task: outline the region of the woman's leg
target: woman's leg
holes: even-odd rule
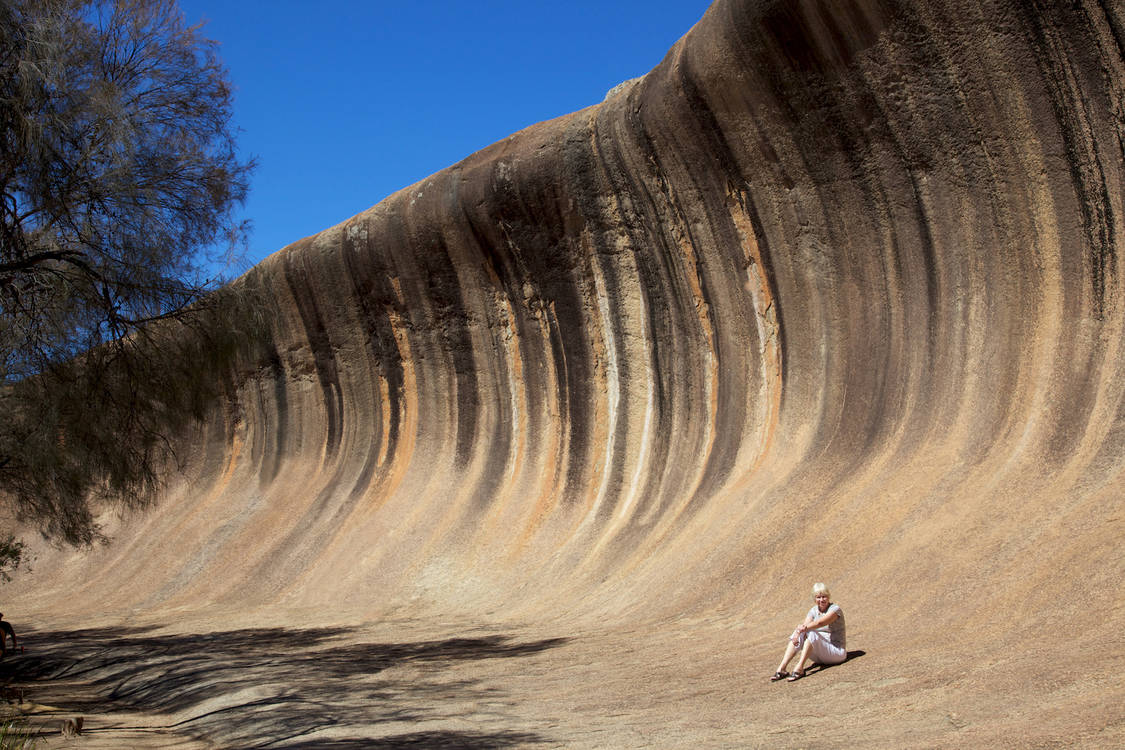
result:
[[[787,643],[787,647],[782,660],[776,672],[785,673],[787,666],[797,651],[797,648],[792,639]]]
[[[846,649],[833,645],[826,638],[813,646],[812,657],[816,663],[823,665],[832,665],[839,664],[845,661],[847,657]]]
[[[806,636],[799,654],[797,665],[792,674],[790,681],[803,676],[806,659],[818,665],[831,665],[841,663],[847,659],[847,652],[841,647],[832,645],[827,635],[819,632],[809,632]]]
[[[808,659],[809,653],[815,640],[813,637],[808,637],[812,634],[806,633],[801,646],[797,664],[793,671],[794,674],[802,674],[805,662]]]

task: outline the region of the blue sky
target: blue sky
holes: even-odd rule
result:
[[[303,2],[287,0],[179,0],[189,24],[205,19],[204,35],[216,41],[236,89],[235,116],[242,151],[259,159],[244,214],[254,225],[247,259],[251,265],[286,245],[349,218],[395,192],[524,127],[600,102],[608,88],[650,70],[705,12],[710,0],[610,0],[557,3],[505,0],[465,2],[442,0]]]

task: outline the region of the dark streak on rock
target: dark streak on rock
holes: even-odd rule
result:
[[[285,277],[302,320],[306,337],[312,353],[313,363],[323,394],[327,423],[326,458],[333,458],[339,446],[342,433],[343,398],[339,381],[334,353],[327,327],[317,304],[317,295],[305,269],[297,266],[308,264],[308,255],[291,252],[285,255]]]
[[[1056,123],[1066,150],[1068,167],[1090,252],[1086,254],[1090,263],[1091,287],[1097,316],[1104,316],[1106,287],[1116,266],[1114,227],[1104,210],[1112,203],[1082,88],[1070,83],[1078,73],[1071,64],[1075,58],[1086,54],[1094,33],[1087,16],[1074,12],[1060,18],[1066,11],[1056,3],[1044,3],[1039,0],[1020,0],[1026,10],[1023,14],[1030,43],[1038,53],[1034,57],[1044,80]],[[1067,44],[1062,29],[1071,30],[1083,41],[1079,44]]]
[[[397,306],[388,268],[366,239],[367,226],[363,223],[364,241],[345,241],[340,253],[352,288],[352,298],[358,311],[375,370],[386,383],[388,402],[384,413],[377,381],[372,381],[370,398],[375,410],[372,429],[378,436],[381,419],[387,426],[387,444],[385,448],[376,441],[372,443],[362,469],[351,492],[353,496],[364,493],[370,485],[377,467],[376,463],[380,450],[384,448],[387,462],[393,456],[397,446],[403,407],[403,368],[400,354],[389,317]]]

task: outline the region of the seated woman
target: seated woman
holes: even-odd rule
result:
[[[827,665],[842,663],[847,657],[845,642],[845,624],[843,612],[839,605],[831,603],[829,590],[824,583],[815,583],[812,590],[816,603],[809,611],[803,623],[798,626],[791,636],[782,660],[771,681],[787,678],[791,682],[804,677],[804,663],[809,659],[818,664]],[[796,667],[790,675],[786,670],[794,655],[800,653]]]

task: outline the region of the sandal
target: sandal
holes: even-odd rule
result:
[[[789,676],[788,673],[781,671],[777,671],[770,679],[771,682],[781,680]]]
[[[795,671],[789,675],[787,682],[793,682],[798,680],[805,676],[804,673],[804,669],[799,671]]]

